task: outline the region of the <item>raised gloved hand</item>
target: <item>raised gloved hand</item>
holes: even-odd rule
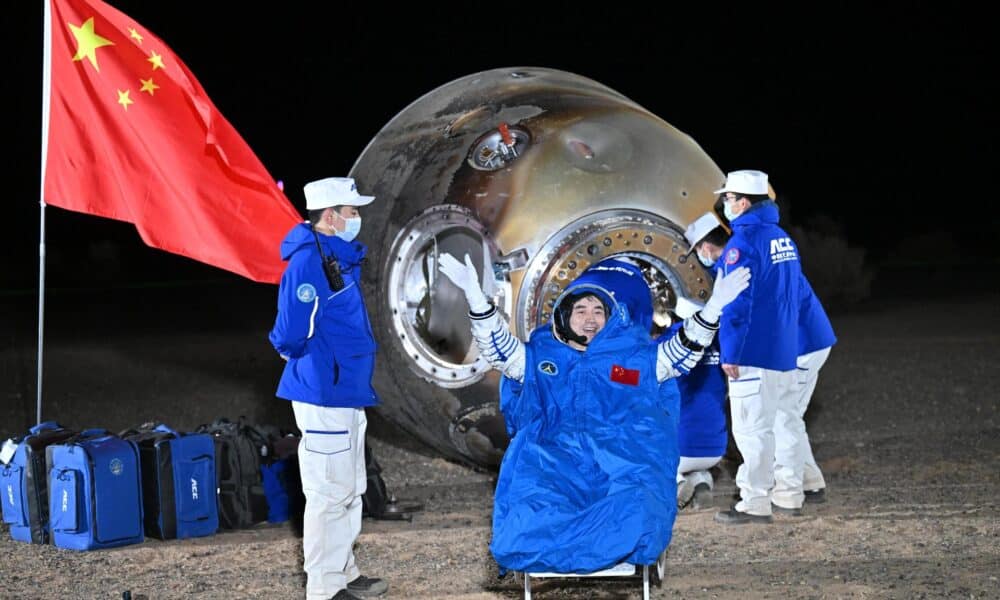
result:
[[[439,255],[438,264],[438,270],[445,275],[458,287],[464,291],[471,313],[486,313],[491,306],[480,286],[478,273],[475,268],[469,255],[465,254],[465,264],[460,263],[455,257],[447,253]]]
[[[717,323],[723,308],[738,297],[740,293],[748,287],[751,275],[749,269],[744,266],[736,269],[727,275],[723,275],[721,268],[717,271],[712,294],[705,306],[700,312],[701,317],[708,323]]]

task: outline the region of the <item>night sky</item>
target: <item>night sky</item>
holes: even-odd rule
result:
[[[461,76],[498,67],[535,66],[567,70],[604,83],[692,136],[724,171],[750,167],[766,170],[795,223],[806,223],[822,214],[834,219],[851,244],[866,247],[873,262],[896,258],[900,247],[908,247],[912,261],[981,261],[997,264],[992,248],[1000,230],[1000,203],[989,197],[995,187],[998,77],[992,50],[994,36],[984,15],[955,8],[940,14],[918,2],[898,11],[859,5],[764,13],[745,8],[693,11],[625,9],[623,3],[608,3],[594,12],[569,3],[540,15],[515,2],[493,11],[424,3],[422,11],[340,2],[318,11],[309,3],[266,3],[259,10],[246,3],[115,1],[114,5],[163,39],[193,72],[223,114],[243,136],[275,178],[284,180],[290,200],[302,209],[301,184],[320,177],[346,174],[365,146],[384,124],[420,95]],[[16,184],[7,205],[15,208],[6,225],[9,261],[4,289],[36,286],[43,3],[24,0],[7,5],[3,26],[14,38],[7,41],[5,95],[10,130],[5,175]],[[66,257],[104,240],[157,267],[158,278],[226,276],[219,272],[144,246],[131,226],[50,207],[47,219],[49,252]],[[52,287],[77,281],[53,267]]]

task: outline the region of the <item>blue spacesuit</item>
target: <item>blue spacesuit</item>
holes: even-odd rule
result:
[[[667,410],[656,376],[657,346],[650,338],[648,330],[631,322],[626,307],[605,296],[612,312],[609,321],[582,353],[557,339],[547,325],[535,330],[525,348],[525,371],[522,383],[505,376],[501,385],[501,407],[513,438],[503,458],[494,501],[492,553],[502,568],[524,571],[587,572],[603,569],[618,563],[652,564],[670,542],[675,513],[677,450],[675,419]]]
[[[481,291],[479,274],[467,255],[464,264],[446,253],[439,260],[439,270],[466,293],[473,335],[484,359],[502,372],[501,406],[512,440],[502,460],[495,496],[491,551],[502,570],[592,573],[621,563],[653,564],[669,545],[676,508],[676,387],[659,384],[691,370],[714,337],[721,309],[747,287],[750,275],[745,269],[718,280],[706,308],[686,321],[683,328],[662,343],[651,341],[648,320],[638,324],[625,297],[619,302],[613,286],[646,286],[634,264],[601,264],[569,285],[555,302],[552,322],[535,330],[526,344],[514,337],[502,317]]]

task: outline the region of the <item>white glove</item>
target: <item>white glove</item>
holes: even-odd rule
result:
[[[705,306],[700,312],[701,317],[708,323],[717,323],[723,308],[737,298],[741,292],[748,287],[751,275],[749,269],[743,266],[724,276],[721,269],[717,271],[712,294]]]
[[[480,286],[478,273],[473,265],[469,255],[465,254],[465,264],[460,263],[456,258],[447,253],[442,253],[438,260],[438,270],[445,275],[458,287],[464,291],[471,312],[479,314],[486,313],[491,306]]]

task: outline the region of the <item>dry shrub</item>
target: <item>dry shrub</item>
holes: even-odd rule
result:
[[[871,287],[875,268],[866,262],[866,252],[864,248],[849,245],[839,224],[824,215],[809,220],[805,225],[791,225],[786,227],[799,249],[803,270],[817,295],[828,311],[846,308],[868,298],[871,292]]]

